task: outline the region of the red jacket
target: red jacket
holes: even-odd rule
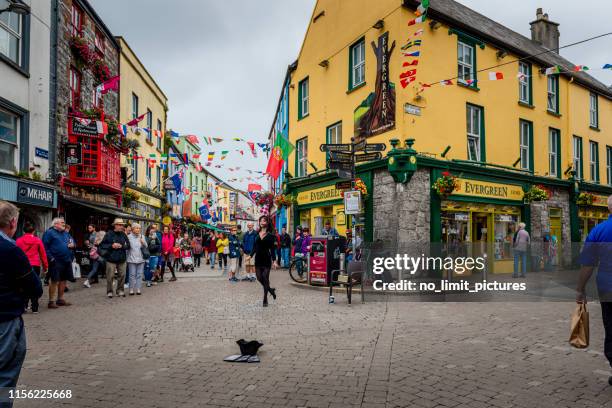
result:
[[[42,262],[43,267],[44,271],[48,269],[48,262],[45,249],[41,239],[35,236],[31,233],[27,233],[16,240],[16,245],[24,251],[29,260],[31,266],[36,267],[40,267]]]

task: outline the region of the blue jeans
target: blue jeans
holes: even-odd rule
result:
[[[211,269],[214,269],[215,265],[215,260],[216,254],[215,252],[211,252],[209,253]]]
[[[93,280],[95,277],[97,280],[99,269],[104,266],[103,261],[99,258],[95,260],[90,261],[92,266],[91,269],[87,277],[87,280]]]
[[[150,282],[152,280],[153,276],[153,272],[157,267],[159,261],[159,257],[157,256],[150,256],[150,257],[147,262],[145,259],[144,276],[146,282]]]
[[[281,248],[281,261],[282,259],[281,266],[284,267],[289,267],[289,260],[290,248],[286,247],[288,248]]]
[[[16,387],[18,379],[26,354],[26,338],[24,324],[21,316],[8,321],[0,323],[0,387]],[[0,401],[0,407],[12,407],[12,402]]]
[[[526,251],[521,251],[515,250],[514,253],[514,268],[513,277],[518,277],[519,275],[518,271],[519,263],[519,259],[521,262],[521,275],[523,278],[526,274],[527,262],[527,256]]]

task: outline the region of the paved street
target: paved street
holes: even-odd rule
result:
[[[244,282],[233,284],[206,269],[191,275],[182,274],[176,283],[165,283],[145,290],[144,295],[106,300],[102,283],[87,291],[74,284],[68,298],[75,305],[59,310],[42,309],[40,315],[25,315],[28,333],[28,353],[19,385],[31,389],[72,389],[73,399],[61,401],[23,401],[14,405],[19,408],[43,406],[108,407],[346,407],[401,407],[612,407],[612,388],[605,382],[611,373],[602,354],[602,327],[598,305],[590,305],[592,345],[587,351],[574,350],[567,345],[569,315],[574,306],[570,303],[433,303],[377,302],[347,306],[344,295],[336,295],[337,303],[329,306],[325,292],[291,286],[286,271],[273,272],[272,280],[279,292],[279,299],[264,310],[260,304],[260,285]],[[224,357],[238,352],[235,339],[259,339],[265,344],[260,351],[261,364],[235,364],[223,362]]]

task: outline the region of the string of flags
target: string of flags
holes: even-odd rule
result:
[[[423,34],[424,30],[422,28],[415,31],[408,40],[401,48],[403,57],[414,59],[402,62],[402,68],[409,68],[400,74],[399,78],[401,86],[405,89],[410,84],[416,81],[417,70],[416,66],[418,66],[420,54],[421,53],[420,49],[414,49],[422,46],[422,39],[416,38]],[[416,18],[408,22],[408,27],[426,21],[427,11],[429,7],[429,0],[422,0],[416,11]]]

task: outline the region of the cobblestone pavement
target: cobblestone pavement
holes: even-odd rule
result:
[[[74,283],[67,297],[74,305],[54,311],[43,308],[39,315],[26,315],[28,353],[19,385],[28,389],[72,389],[73,399],[61,401],[18,401],[16,408],[57,406],[92,407],[511,407],[612,407],[612,388],[606,384],[611,371],[603,356],[601,319],[598,305],[590,304],[592,345],[585,351],[567,346],[569,315],[575,306],[571,303],[457,303],[357,302],[349,307],[343,295],[336,294],[337,304],[327,305],[327,292],[291,286],[286,271],[274,271],[271,282],[278,288],[279,300],[262,309],[260,284],[245,282],[234,284],[206,271],[190,278],[180,275],[178,281],[144,289],[144,295],[108,300],[104,295],[104,281],[87,290]],[[223,362],[224,357],[238,352],[235,339],[261,339],[260,364],[235,364]]]

